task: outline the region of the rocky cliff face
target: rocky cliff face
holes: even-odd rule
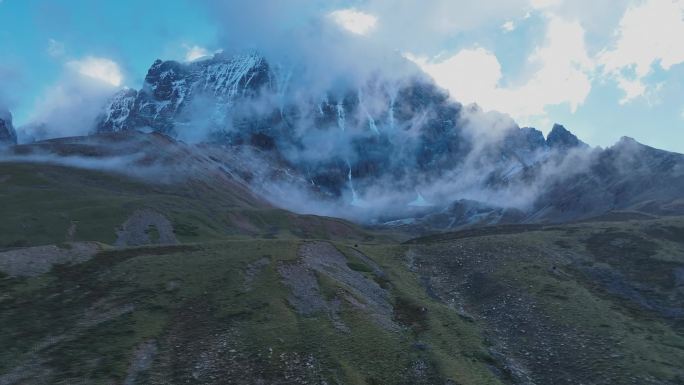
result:
[[[350,201],[358,194],[383,179],[401,180],[410,184],[416,175],[434,180],[457,167],[463,167],[476,155],[481,163],[496,163],[491,169],[500,173],[523,167],[535,161],[537,152],[545,150],[548,146],[541,132],[531,129],[520,129],[509,119],[497,115],[499,136],[482,152],[478,138],[473,136],[474,127],[485,114],[477,108],[466,108],[450,100],[447,94],[425,78],[419,75],[405,82],[373,81],[356,88],[344,88],[317,95],[292,85],[289,81],[291,74],[270,65],[261,57],[252,55],[229,58],[219,55],[211,59],[185,64],[172,61],[156,61],[149,70],[141,91],[126,89],[117,94],[106,107],[96,130],[102,132],[133,130],[151,130],[185,140],[210,141],[234,145],[248,145],[278,154],[285,164],[306,177],[314,188],[331,197],[347,196]]]
[[[190,63],[157,60],[151,67],[140,90],[126,89],[115,95],[105,108],[97,127],[101,133],[133,130],[158,132],[184,141],[211,143],[232,148],[250,148],[262,154],[288,178],[257,181],[254,187],[267,194],[278,191],[277,204],[292,208],[292,197],[312,194],[337,207],[332,214],[354,216],[361,212],[365,220],[405,224],[415,219],[445,229],[484,224],[578,219],[617,209],[629,208],[653,195],[643,179],[675,180],[674,186],[684,185],[677,175],[682,159],[677,154],[665,155],[625,142],[607,150],[592,149],[564,127],[556,123],[547,137],[534,128],[520,128],[508,116],[453,102],[446,93],[421,74],[399,80],[378,76],[355,86],[345,85],[319,94],[294,81],[292,73],[258,55],[218,56]],[[662,204],[676,200],[678,187],[665,186],[657,195]],[[639,174],[622,166],[627,156],[641,161]],[[307,200],[297,203],[302,211],[317,212]],[[283,186],[284,180],[306,181],[296,186]],[[350,212],[337,213],[340,207],[349,207]],[[663,169],[663,162],[677,166]]]
[[[7,145],[12,145],[17,143],[17,138],[15,130],[12,123],[12,117],[11,113],[7,110],[0,107],[0,146]]]
[[[156,60],[147,73],[144,84],[141,90],[124,89],[114,96],[106,107],[96,129],[101,132],[107,132],[146,128],[173,136],[177,136],[179,131],[178,127],[190,121],[192,109],[201,105],[203,112],[211,115],[213,124],[219,127],[227,122],[222,116],[238,97],[248,97],[269,82],[270,69],[262,57],[255,55],[247,55],[228,58],[218,55],[211,59],[185,64],[173,61]]]

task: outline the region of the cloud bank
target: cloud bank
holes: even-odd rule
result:
[[[583,105],[598,82],[613,82],[624,94],[621,100],[623,104],[658,91],[657,86],[647,84],[646,80],[656,67],[666,71],[684,61],[684,52],[679,40],[684,33],[684,0],[618,0],[611,2],[552,0],[513,0],[497,3],[437,0],[426,3],[408,0],[362,0],[349,9],[347,2],[297,1],[286,5],[275,0],[241,1],[212,0],[208,2],[212,12],[223,27],[223,44],[238,49],[249,47],[265,51],[266,56],[306,61],[317,79],[326,73],[362,73],[359,63],[365,68],[389,68],[387,57],[397,54],[408,57],[460,102],[477,103],[486,109],[504,112],[525,124],[546,121],[550,107],[565,106],[572,115]],[[494,33],[509,34],[534,22],[543,24],[542,34],[528,52],[517,74],[511,74],[492,41]],[[483,38],[466,44],[469,33]],[[329,24],[350,33],[345,36]],[[460,48],[444,49],[455,45]]]
[[[617,40],[612,46],[601,51],[598,56],[598,61],[602,66],[605,73],[615,79],[625,95],[621,102],[626,103],[646,94],[649,87],[643,82],[657,67],[667,71],[673,66],[684,62],[684,46],[681,41],[684,31],[684,0],[649,0],[642,3],[629,7],[623,16],[616,31]]]
[[[494,53],[482,47],[464,49],[449,57],[433,59],[408,54],[407,57],[416,63],[440,85],[446,88],[456,100],[466,103],[476,103],[488,110],[495,110],[507,113],[519,120],[524,121],[533,116],[543,115],[547,106],[567,104],[573,112],[585,101],[591,89],[591,74],[595,66],[593,61],[589,58],[584,42],[584,32],[579,23],[566,21],[556,17],[549,17],[545,41],[534,49],[528,60],[535,69],[524,83],[519,85],[504,85],[501,64]]]
[[[122,84],[124,77],[119,65],[111,59],[91,56],[66,61],[60,78],[53,84],[47,88],[37,100],[28,123],[18,128],[19,142],[28,142],[59,137],[85,135],[92,132],[97,117],[102,111],[103,107],[112,94],[117,91]]]

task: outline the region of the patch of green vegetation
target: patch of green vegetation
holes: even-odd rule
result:
[[[150,225],[146,231],[145,232],[148,236],[152,244],[158,244],[160,239],[160,234],[158,228],[154,225]]]
[[[0,373],[33,359],[31,353],[35,351],[41,353],[41,361],[57,370],[57,374],[65,378],[85,376],[94,371],[102,374],[102,383],[108,383],[105,379],[109,376],[120,376],[128,364],[132,347],[144,340],[158,334],[162,329],[166,315],[150,309],[158,307],[157,300],[139,285],[135,284],[128,285],[115,277],[103,276],[103,272],[119,266],[129,260],[146,256],[194,250],[188,246],[166,246],[101,252],[91,260],[78,265],[58,265],[49,273],[36,277],[24,279],[5,278],[0,283],[8,298],[0,302],[0,342],[5,348],[0,351]]]
[[[173,223],[174,232],[177,236],[186,237],[197,237],[201,234],[198,233],[199,227],[195,225],[178,222]]]
[[[360,272],[369,273],[373,272],[372,271],[372,269],[368,266],[362,262],[348,262],[347,265],[350,269]]]
[[[164,313],[143,310],[129,313],[105,322],[94,327],[70,340],[66,341],[50,351],[50,366],[54,368],[65,378],[82,378],[87,375],[94,383],[110,384],[113,379],[121,383],[128,370],[134,349],[143,341],[159,336],[168,322]]]
[[[391,289],[395,301],[399,298],[409,299],[409,308],[422,307],[417,314],[418,330],[408,329],[404,332],[407,343],[406,349],[415,361],[416,355],[433,363],[436,370],[443,379],[450,379],[457,384],[499,384],[499,380],[489,368],[489,363],[474,357],[486,351],[486,344],[479,326],[462,318],[446,304],[430,298],[417,276],[407,268],[406,254],[409,248],[400,245],[372,244],[358,244],[360,250],[375,261],[385,272],[384,280]],[[424,345],[426,350],[416,351],[416,345]]]
[[[54,344],[37,351],[58,378],[90,378],[94,384],[123,379],[137,346],[150,339],[158,341],[160,349],[168,349],[168,338],[186,338],[176,333],[194,333],[195,338],[207,338],[207,350],[218,334],[238,331],[231,339],[239,351],[248,356],[275,357],[248,364],[258,366],[258,370],[276,376],[285,369],[280,356],[314,357],[325,378],[340,380],[348,384],[366,384],[373,381],[385,384],[401,384],[411,375],[411,367],[418,362],[427,362],[430,376],[449,378],[463,384],[497,383],[477,354],[483,351],[482,341],[473,325],[463,321],[444,305],[427,298],[414,276],[399,263],[387,269],[387,281],[391,282],[393,301],[399,304],[399,319],[408,325],[401,331],[385,330],[363,311],[342,300],[339,317],[349,332],[339,331],[326,313],[308,317],[297,314],[288,303],[289,289],[281,281],[277,268],[278,263],[296,260],[300,241],[260,240],[239,240],[203,244],[199,246],[167,246],[105,251],[89,261],[79,265],[58,267],[39,278],[6,282],[6,287],[13,295],[11,302],[0,302],[0,323],[5,326],[0,334],[0,343],[7,347],[1,354],[0,373],[23,362],[34,348],[53,336],[58,336]],[[402,255],[403,249],[378,245],[367,250],[381,265]],[[271,262],[254,274],[249,289],[245,288],[245,268],[267,254]],[[333,281],[320,278],[321,292],[330,300],[342,289]],[[197,313],[203,322],[182,320]],[[188,355],[196,353],[188,346]]]
[[[674,330],[667,320],[648,308],[622,296],[631,293],[626,287],[621,295],[611,285],[643,284],[652,292],[660,287],[667,289],[673,286],[664,284],[673,278],[673,270],[683,265],[655,259],[661,245],[640,233],[638,224],[610,223],[610,229],[599,223],[584,226],[571,236],[563,232],[534,232],[498,240],[500,250],[515,244],[515,250],[528,250],[515,256],[515,263],[500,263],[495,275],[500,282],[512,285],[533,298],[538,312],[561,328],[573,328],[588,336],[592,343],[584,349],[587,356],[597,356],[594,370],[607,372],[620,367],[613,376],[617,379],[645,373],[663,381],[675,381],[681,372],[675,363],[684,360],[684,350],[668,346],[667,340],[684,347],[684,336]],[[618,273],[606,277],[619,283],[603,282],[588,273],[597,267]],[[573,259],[559,258],[569,252]]]

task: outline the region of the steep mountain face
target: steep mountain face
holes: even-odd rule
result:
[[[592,160],[585,169],[567,178],[560,179],[541,195],[536,204],[536,212],[531,219],[542,219],[560,222],[599,215],[612,210],[634,210],[657,215],[684,215],[684,155],[655,149],[641,144],[630,138],[622,138],[617,144],[603,151],[595,151]]]
[[[342,198],[349,203],[363,205],[367,193],[386,181],[402,185],[398,190],[402,191],[422,180],[426,185],[458,168],[468,168],[473,161],[495,180],[500,175],[535,163],[539,152],[549,148],[541,132],[531,129],[520,129],[507,117],[484,113],[474,106],[466,108],[449,100],[448,95],[422,76],[402,81],[373,80],[357,88],[331,91],[321,95],[307,94],[290,83],[291,74],[281,69],[273,69],[263,58],[254,55],[229,58],[218,55],[211,59],[187,64],[157,61],[151,66],[141,91],[123,90],[112,99],[98,123],[97,131],[153,130],[185,140],[210,141],[234,145],[247,145],[275,153],[291,168],[310,182],[311,188],[333,199]],[[474,134],[474,126],[488,124],[498,132],[484,146]],[[401,199],[408,203],[417,197],[415,189],[409,188]]]
[[[203,110],[213,116],[213,123],[219,125],[225,122],[219,115],[225,112],[232,104],[236,97],[248,97],[253,90],[258,90],[269,82],[271,73],[264,59],[256,55],[248,55],[229,58],[218,55],[212,59],[186,64],[170,61],[157,60],[148,71],[143,88],[139,91],[125,88],[112,98],[98,124],[97,130],[101,132],[114,132],[133,129],[146,128],[173,136],[178,136],[178,127],[189,121],[193,106],[201,102]]]
[[[388,174],[406,174],[407,169],[433,169],[441,164],[458,162],[468,151],[469,145],[459,134],[458,130],[449,130],[458,117],[461,106],[447,102],[447,96],[428,83],[418,83],[389,95],[388,84],[376,84],[369,90],[349,90],[323,95],[306,95],[303,101],[286,94],[289,86],[289,73],[271,69],[264,59],[255,55],[228,58],[218,55],[211,59],[186,64],[158,61],[150,68],[141,91],[123,90],[112,99],[98,125],[98,132],[149,129],[183,139],[250,145],[265,150],[277,152],[316,186],[331,196],[338,197],[351,188],[350,178],[379,177]],[[400,131],[417,128],[419,139],[407,143],[395,143],[395,130]],[[387,105],[372,109],[364,103],[369,100],[376,103],[380,100]],[[427,121],[414,126],[412,122],[418,113]]]
[[[297,81],[293,72],[270,63],[256,54],[231,57],[221,55],[190,63],[157,60],[151,67],[141,90],[124,89],[108,103],[97,125],[97,132],[154,131],[188,142],[200,142],[207,146],[229,146],[230,151],[263,155],[258,162],[240,159],[252,173],[264,175],[258,168],[268,163],[268,168],[281,170],[277,177],[252,179],[251,187],[275,200],[275,204],[298,211],[339,216],[377,223],[417,227],[429,231],[499,223],[544,222],[576,220],[602,214],[612,210],[638,209],[680,213],[679,199],[684,183],[681,177],[682,156],[650,149],[626,140],[607,150],[592,149],[561,125],[555,125],[547,137],[534,128],[520,128],[507,116],[454,102],[430,80],[419,74],[395,80],[378,75],[355,86],[338,87],[322,93],[312,91]],[[637,168],[623,167],[627,159]]]
[[[17,143],[17,138],[15,130],[12,123],[12,117],[11,113],[7,110],[0,107],[0,146],[5,145],[12,145]]]

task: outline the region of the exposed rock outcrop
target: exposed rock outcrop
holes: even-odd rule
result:
[[[12,118],[12,114],[7,110],[1,107],[0,108],[0,146],[7,145],[12,145],[17,144],[17,137],[16,132],[13,126]]]

